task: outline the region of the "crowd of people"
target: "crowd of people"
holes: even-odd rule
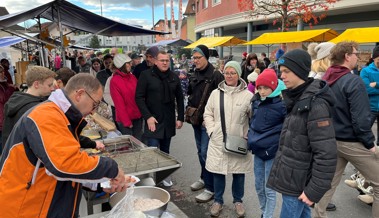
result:
[[[326,211],[336,210],[336,206],[330,202],[348,161],[359,171],[358,176],[352,176],[355,188],[364,190],[358,198],[372,204],[372,217],[378,217],[378,172],[379,168],[375,161],[378,153],[371,128],[377,118],[378,104],[375,75],[379,68],[379,46],[374,49],[372,57],[373,62],[361,71],[360,77],[355,71],[359,53],[357,44],[353,42],[343,42],[336,44],[327,42],[309,45],[308,51],[296,49],[287,52],[285,44],[278,49],[272,62],[265,61],[265,53],[259,59],[256,54],[243,53],[243,59],[240,64],[230,61],[220,61],[217,70],[208,62],[207,48],[201,44],[191,52],[196,68],[190,78],[188,106],[197,108],[199,120],[192,124],[194,131],[201,169],[200,179],[191,185],[191,191],[204,190],[194,198],[200,203],[214,201],[210,208],[210,215],[217,218],[221,213],[224,203],[225,175],[233,174],[232,187],[233,203],[238,217],[244,217],[245,209],[243,203],[245,174],[253,169],[255,176],[255,186],[261,210],[261,217],[273,217],[276,204],[276,193],[282,194],[282,203],[280,217],[311,217],[311,206],[315,207],[314,217],[326,217]],[[247,147],[254,155],[254,168],[250,156],[238,156],[225,151],[228,137],[234,135],[247,139]],[[221,101],[221,96],[225,96],[226,104]],[[204,95],[207,103],[201,103]]]
[[[209,210],[212,217],[219,217],[225,204],[223,197],[226,185],[226,175],[232,174],[233,178],[231,186],[234,207],[237,217],[245,217],[246,211],[243,201],[246,173],[254,171],[256,192],[263,218],[274,217],[277,193],[282,195],[281,218],[311,218],[311,205],[315,208],[313,217],[327,217],[326,211],[336,210],[336,206],[330,202],[346,166],[349,162],[358,170],[357,175],[345,183],[362,191],[372,205],[372,216],[379,217],[379,168],[377,164],[378,152],[371,127],[379,117],[379,46],[374,48],[371,63],[361,71],[360,76],[353,73],[358,61],[359,48],[356,42],[342,42],[337,44],[325,42],[309,44],[308,51],[301,49],[288,50],[284,44],[277,50],[273,61],[265,53],[257,54],[244,52],[242,63],[231,60],[221,61],[215,66],[209,62],[209,48],[204,45],[197,45],[191,52],[194,69],[192,73],[188,74],[191,67],[185,54],[178,62],[182,70],[174,70],[172,51],[164,51],[155,46],[149,48],[142,54],[135,52],[125,54],[113,47],[108,54],[84,55],[75,51],[65,58],[71,61],[71,68],[63,67],[61,57],[57,54],[54,60],[54,67],[31,66],[26,73],[27,92],[21,92],[13,83],[8,71],[10,62],[1,59],[0,74],[0,129],[2,154],[0,160],[0,204],[7,208],[1,213],[5,217],[30,216],[59,217],[64,215],[77,217],[82,187],[95,191],[115,192],[125,190],[129,179],[111,158],[89,157],[81,148],[104,149],[104,144],[79,135],[87,123],[83,118],[97,110],[100,104],[106,103],[110,107],[116,127],[123,135],[131,135],[151,147],[156,147],[169,155],[171,140],[186,120],[192,126],[200,168],[199,178],[190,186],[192,191],[202,191],[194,198],[199,204],[213,201]],[[239,155],[226,147],[229,141],[237,138],[241,144]],[[111,189],[101,189],[98,183],[111,179]],[[168,177],[161,182],[165,186],[173,186],[172,178]]]

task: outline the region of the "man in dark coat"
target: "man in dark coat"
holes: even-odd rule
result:
[[[279,143],[279,147],[266,186],[282,194],[283,203],[280,218],[311,218],[311,213],[310,207],[314,202],[318,202],[331,186],[331,182],[335,171],[337,160],[336,142],[331,114],[332,107],[335,101],[334,95],[327,84],[323,81],[308,77],[311,65],[311,56],[305,51],[298,48],[287,53],[278,60],[282,79],[287,88],[282,92],[287,109],[287,115],[284,121]]]
[[[194,62],[196,67],[195,72],[191,75],[188,90],[188,106],[198,108],[200,116],[198,122],[201,124],[192,125],[194,132],[196,144],[198,152],[198,156],[201,168],[201,172],[200,179],[191,185],[191,190],[196,191],[205,188],[203,192],[195,197],[196,201],[200,203],[204,203],[209,201],[214,197],[213,176],[209,171],[205,169],[206,158],[207,154],[209,139],[205,126],[202,125],[203,121],[203,115],[205,106],[212,91],[217,88],[219,83],[224,80],[224,76],[218,71],[216,71],[212,64],[208,62],[209,56],[209,50],[207,46],[203,45],[198,45],[192,52]],[[202,105],[199,104],[204,93],[206,96]],[[205,88],[208,83],[209,85],[208,89],[205,93]]]
[[[146,59],[135,67],[132,72],[138,80],[143,71],[146,71],[150,69],[154,66],[159,50],[157,46],[153,46],[146,50],[145,55]]]
[[[166,52],[160,51],[157,56],[157,59],[153,68],[141,74],[137,84],[135,99],[138,107],[145,121],[144,135],[147,140],[147,145],[151,147],[159,147],[161,151],[169,153],[171,139],[176,133],[176,129],[180,129],[182,127],[184,119],[184,102],[180,79],[174,72],[170,71],[169,66],[170,63],[169,56]],[[171,186],[172,184],[171,179],[166,179],[164,185]],[[177,118],[176,115],[176,106],[177,108]]]

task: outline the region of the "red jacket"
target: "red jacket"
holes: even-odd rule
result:
[[[4,106],[5,104],[8,100],[15,90],[12,86],[9,86],[7,82],[0,82],[0,131],[2,131],[4,118]]]
[[[122,123],[126,127],[130,127],[132,124],[132,120],[141,118],[141,114],[139,109],[135,101],[135,95],[137,83],[137,79],[134,75],[130,73],[126,74],[118,70],[117,70],[113,76],[110,82],[110,91],[112,99],[113,100],[116,112],[116,121]]]

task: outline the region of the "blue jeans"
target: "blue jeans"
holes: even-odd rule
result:
[[[276,204],[276,191],[273,190],[267,187],[266,186],[267,181],[271,170],[274,159],[266,160],[264,160],[255,155],[254,160],[254,167],[255,183],[255,187],[258,197],[260,205],[260,208],[262,212],[263,218],[272,218],[273,216]]]
[[[171,137],[169,138],[160,139],[152,138],[148,138],[147,141],[147,146],[150,147],[157,147],[162,151],[168,154],[169,154],[170,147]]]
[[[203,179],[205,185],[205,189],[209,190],[209,191],[213,192],[214,190],[213,183],[214,185],[213,178],[213,174],[207,170],[206,169],[205,167],[207,154],[209,139],[208,134],[207,136],[206,128],[202,125],[192,125],[192,126],[194,130],[195,140],[198,152],[198,156],[201,167],[201,174],[200,178]]]
[[[283,200],[282,207],[280,217],[281,218],[310,218],[311,216],[311,212],[310,207],[298,199],[298,197],[286,195],[282,194],[282,202]]]
[[[244,195],[245,174],[233,174],[232,188],[233,202],[233,203],[238,202],[242,202],[242,199]],[[213,173],[214,181],[214,193],[215,191],[214,200],[216,202],[222,204],[224,203],[223,199],[223,195],[225,190],[226,180],[226,176],[222,174],[219,174]]]

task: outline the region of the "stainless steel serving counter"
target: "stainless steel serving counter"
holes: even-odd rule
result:
[[[108,139],[103,140],[106,149],[102,152],[98,152],[92,149],[85,150],[91,155],[97,155],[114,159],[125,174],[141,177],[146,177],[151,174],[157,185],[164,179],[181,167],[183,165],[173,157],[165,153],[154,147],[148,147],[133,136],[127,135],[123,135],[116,138]],[[96,204],[105,202],[109,199],[95,199],[95,193],[84,191],[84,195],[87,201],[87,208],[88,214],[93,214],[93,205]]]

